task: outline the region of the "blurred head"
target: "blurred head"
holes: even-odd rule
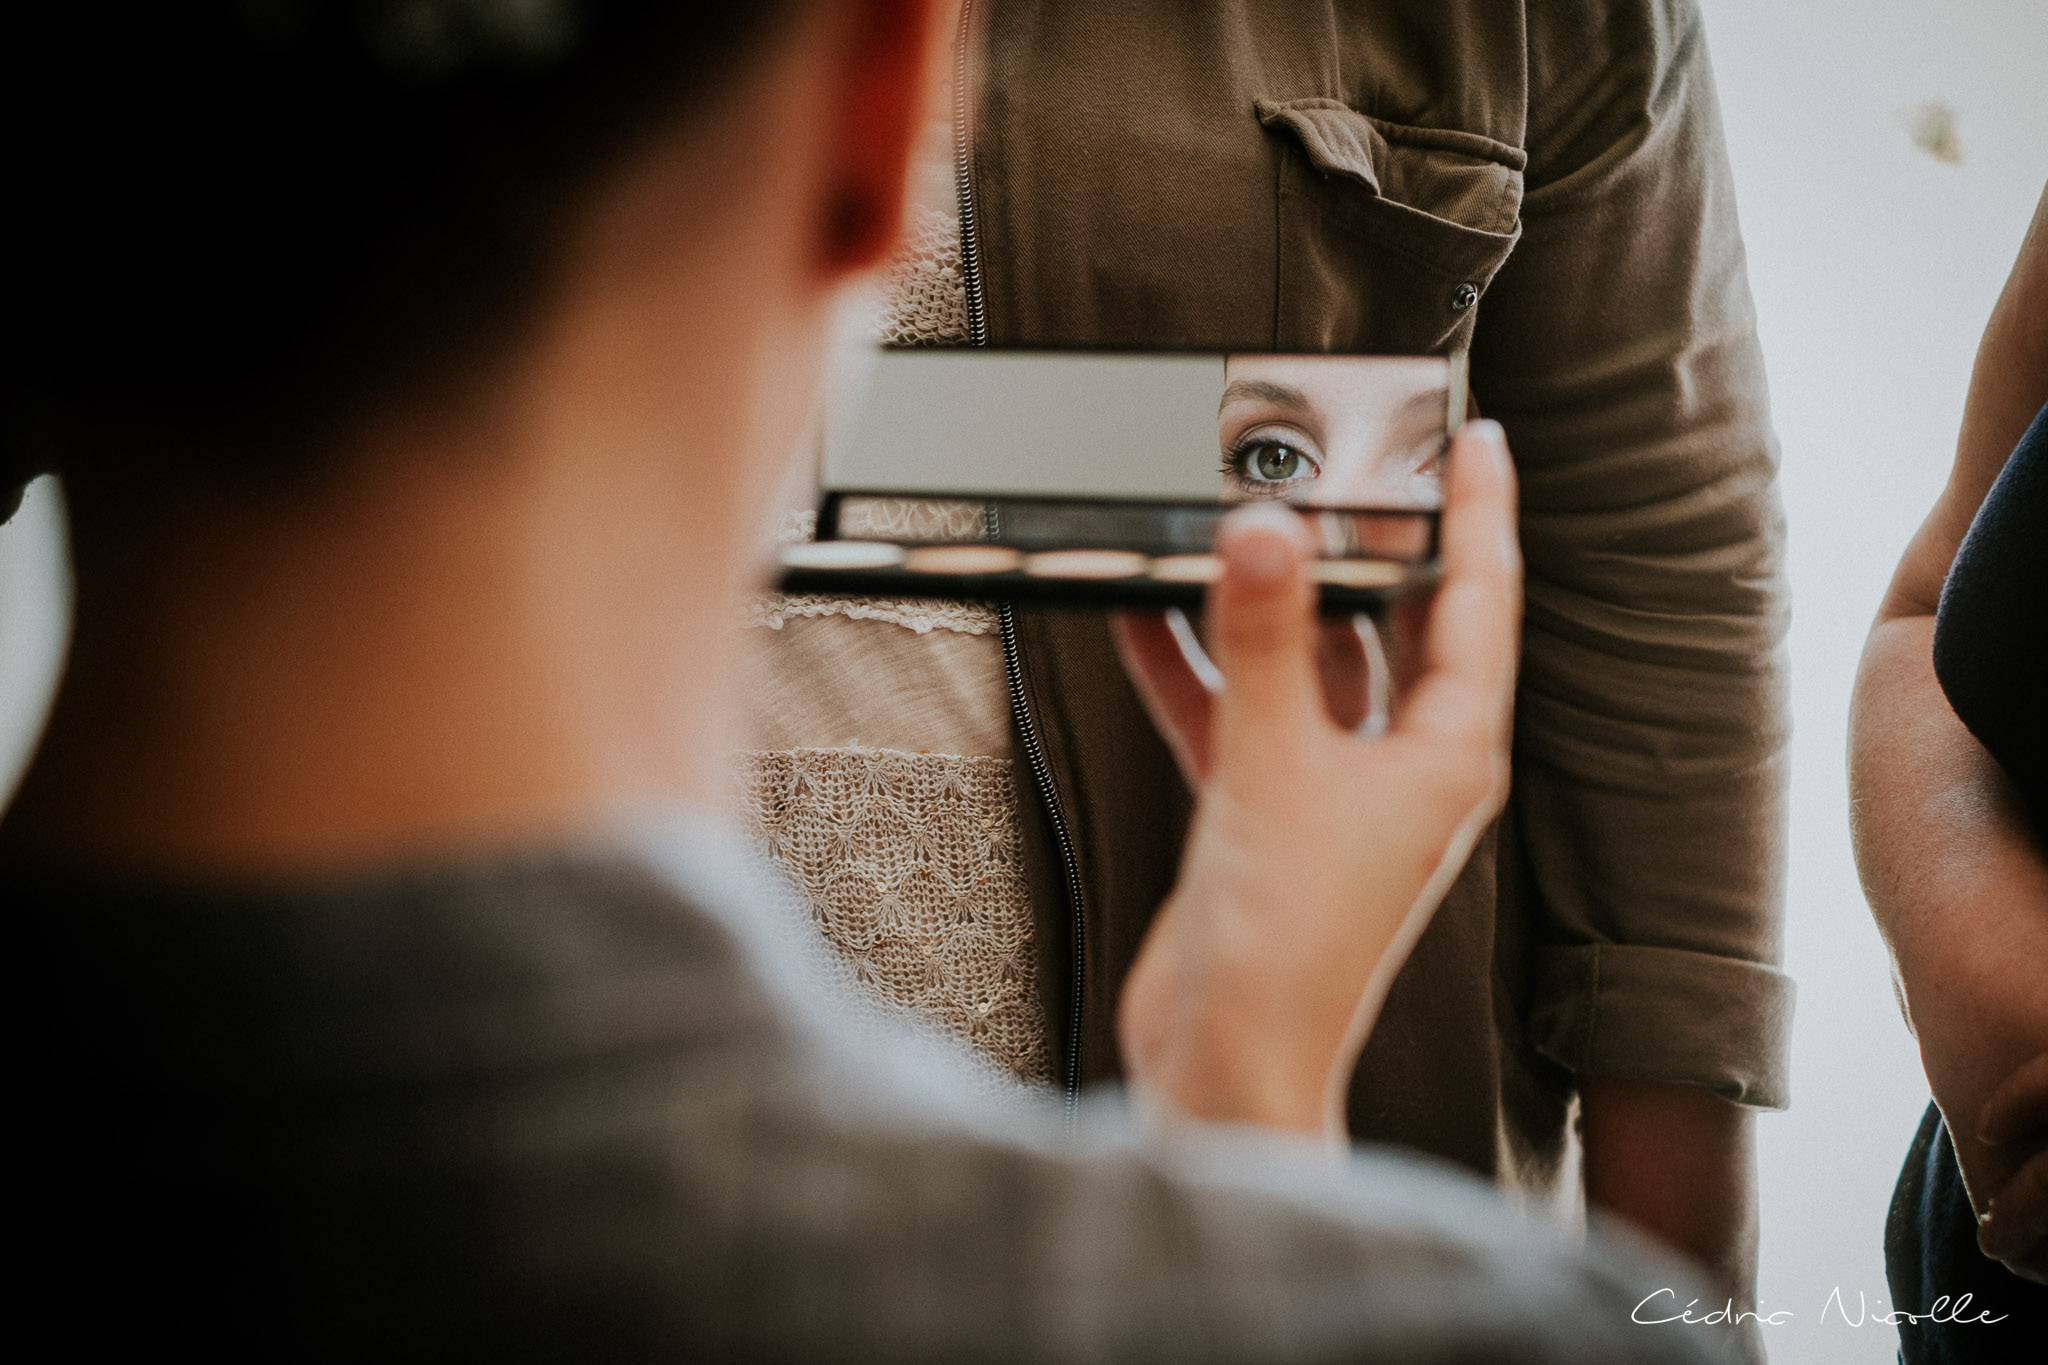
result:
[[[3,481],[53,466],[65,479],[77,593],[70,654],[40,751],[0,825],[0,858],[176,869],[333,866],[407,849],[552,838],[637,810],[719,800],[737,722],[738,602],[759,584],[761,530],[818,410],[834,329],[897,240],[928,75],[945,53],[936,0],[189,0],[109,0],[11,13],[0,87],[17,245],[6,266]]]
[[[56,468],[77,486],[113,488],[223,472],[243,484],[291,483],[329,460],[379,408],[432,401],[486,379],[552,306],[589,234],[593,209],[645,151],[665,139],[768,147],[768,130],[734,126],[750,106],[734,98],[823,28],[833,30],[839,139],[809,186],[819,280],[868,265],[895,233],[888,169],[863,148],[891,145],[918,19],[919,0],[758,0],[718,5],[642,0],[115,0],[91,5],[36,4],[10,16],[4,94],[15,242],[4,307],[14,337],[5,363],[0,508],[33,473]],[[707,152],[661,212],[711,222],[745,193]]]
[[[1446,368],[1441,358],[1274,355],[1243,353],[1229,356],[1218,418],[1225,499],[1279,498],[1322,505],[1432,509],[1442,506],[1441,460],[1446,444]]]

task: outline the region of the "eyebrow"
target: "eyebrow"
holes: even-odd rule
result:
[[[1303,392],[1296,388],[1263,380],[1244,379],[1231,382],[1224,390],[1219,405],[1219,412],[1238,400],[1255,399],[1272,403],[1297,411],[1309,411],[1311,406]],[[1447,387],[1418,393],[1403,401],[1395,414],[1396,423],[1413,415],[1447,412],[1449,392]]]
[[[1231,382],[1224,390],[1219,405],[1219,412],[1236,400],[1255,399],[1270,402],[1298,411],[1306,411],[1311,407],[1304,394],[1298,389],[1264,380],[1242,379]]]
[[[1416,394],[1403,402],[1396,412],[1394,421],[1398,423],[1416,415],[1428,414],[1440,418],[1448,419],[1449,389],[1446,387]]]

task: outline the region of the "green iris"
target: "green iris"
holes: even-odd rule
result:
[[[1251,469],[1258,479],[1280,483],[1298,477],[1303,471],[1305,460],[1301,452],[1282,444],[1261,442],[1254,448],[1250,462]]]

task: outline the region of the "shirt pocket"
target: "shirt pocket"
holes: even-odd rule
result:
[[[1279,170],[1276,332],[1282,347],[1411,354],[1440,351],[1468,343],[1481,296],[1518,239],[1525,154],[1519,149],[1473,133],[1392,123],[1328,99],[1257,100],[1256,111],[1266,130],[1284,142]]]

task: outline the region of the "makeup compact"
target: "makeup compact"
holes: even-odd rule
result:
[[[1369,611],[1435,582],[1444,461],[1451,432],[1465,419],[1465,357],[975,349],[882,349],[863,394],[829,421],[822,459],[822,491],[809,537],[778,545],[783,592],[1192,607],[1221,570],[1213,551],[1218,526],[1235,505],[1250,501],[1279,501],[1301,514],[1316,552],[1311,570],[1325,611]]]

